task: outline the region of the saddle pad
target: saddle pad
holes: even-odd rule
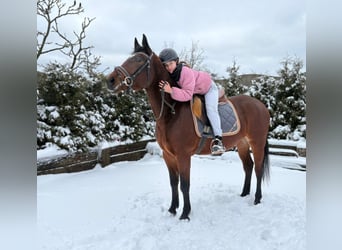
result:
[[[239,132],[240,128],[240,122],[233,104],[229,101],[224,103],[219,103],[218,108],[219,113],[221,122],[221,126],[223,134],[221,135],[225,136],[229,136],[234,135]],[[214,135],[211,126],[208,132],[207,129],[209,128],[199,119],[193,114],[194,123],[196,132],[199,137],[202,137],[203,133],[205,133],[207,138],[208,137],[214,137]]]

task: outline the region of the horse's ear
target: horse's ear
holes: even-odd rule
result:
[[[149,45],[145,34],[143,34],[142,46],[143,46],[147,54],[150,55],[152,54],[152,51]]]
[[[137,38],[135,38],[134,43],[134,51],[136,52],[140,50],[141,50],[142,47],[137,40]]]

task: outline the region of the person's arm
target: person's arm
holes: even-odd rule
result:
[[[193,73],[191,69],[183,66],[180,78],[178,84],[181,88],[176,87],[172,87],[171,97],[175,100],[183,102],[191,100],[194,93],[195,85],[195,78]]]

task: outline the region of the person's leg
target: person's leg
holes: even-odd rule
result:
[[[213,81],[209,90],[205,95],[205,102],[208,118],[210,122],[215,136],[219,136],[222,137],[222,134],[221,123],[218,111],[218,89],[215,83]]]
[[[225,152],[225,149],[222,143],[222,134],[221,123],[218,111],[218,89],[215,83],[213,81],[209,90],[205,96],[205,99],[207,114],[213,130],[215,137],[211,144],[211,150],[213,155],[219,155]]]

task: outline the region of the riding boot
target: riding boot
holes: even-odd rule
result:
[[[215,136],[215,138],[211,143],[211,154],[214,155],[221,155],[225,152],[225,148],[222,143],[222,136]]]

